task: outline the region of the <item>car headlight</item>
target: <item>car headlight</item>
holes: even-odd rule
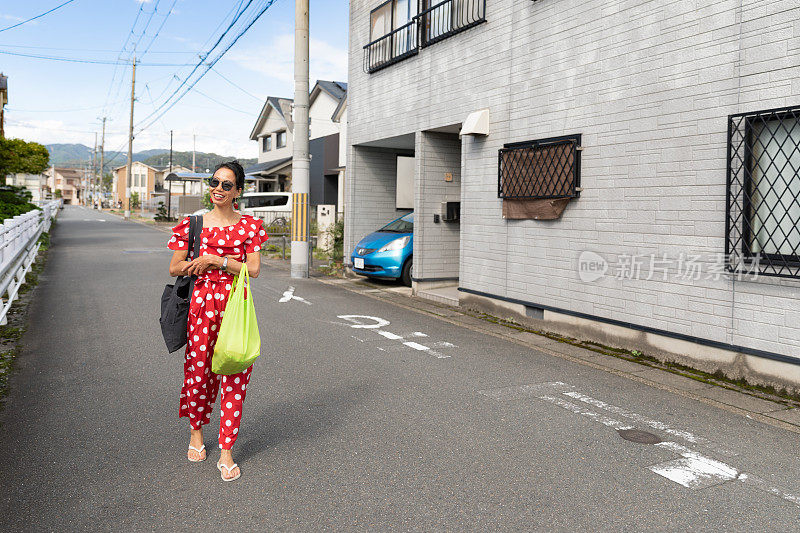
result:
[[[382,252],[400,250],[406,246],[410,240],[411,236],[406,236],[401,238],[393,240],[382,247],[378,250],[379,253]]]

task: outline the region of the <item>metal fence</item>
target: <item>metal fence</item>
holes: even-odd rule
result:
[[[0,325],[5,325],[7,321],[7,314],[13,301],[17,298],[19,289],[25,281],[26,276],[35,260],[40,246],[39,239],[42,233],[49,231],[52,221],[56,216],[62,204],[60,199],[43,203],[41,210],[36,210],[5,220],[0,226]]]
[[[728,125],[727,202],[726,209],[726,252],[728,270],[754,272],[769,276],[800,278],[800,106],[739,114],[729,116]]]

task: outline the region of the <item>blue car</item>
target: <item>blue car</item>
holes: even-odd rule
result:
[[[354,272],[365,276],[379,278],[392,278],[401,280],[406,286],[411,286],[411,277],[413,242],[413,212],[391,222],[377,231],[368,235],[358,242],[351,257]]]

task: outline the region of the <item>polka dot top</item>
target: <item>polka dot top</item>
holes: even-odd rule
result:
[[[261,220],[248,215],[242,215],[241,219],[234,225],[223,227],[215,227],[203,228],[201,235],[200,255],[232,256],[242,263],[246,260],[246,254],[259,252],[264,241],[268,239]],[[185,217],[179,224],[174,227],[172,236],[168,243],[168,248],[172,250],[187,250],[190,224],[190,217]],[[211,281],[233,281],[234,275],[218,269],[210,269],[199,278]]]

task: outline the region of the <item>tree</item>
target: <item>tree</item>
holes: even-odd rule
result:
[[[0,138],[0,177],[4,183],[6,175],[17,173],[40,174],[48,167],[49,159],[49,153],[43,145],[33,142],[27,142],[21,139],[12,139]]]
[[[132,192],[130,198],[130,209],[133,210],[138,208],[140,204],[140,200],[139,193],[137,192]]]
[[[112,190],[114,177],[112,173],[108,172],[103,175],[102,182],[102,187],[105,192],[111,192]]]

